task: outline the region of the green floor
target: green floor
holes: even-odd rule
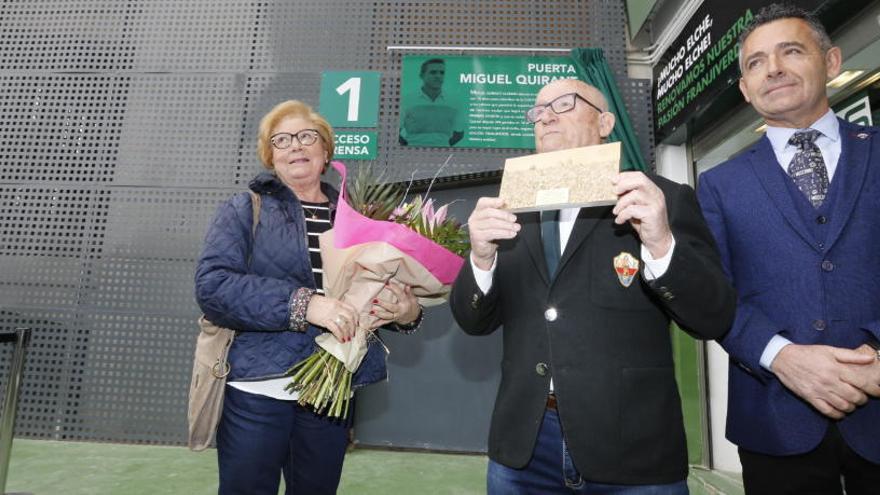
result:
[[[46,441],[15,439],[6,492],[28,492],[35,495],[152,495],[169,494],[202,495],[215,494],[217,489],[215,451],[192,453],[182,447],[171,447]],[[487,460],[485,456],[398,452],[355,448],[346,458],[339,493],[364,495],[429,494],[450,494],[461,495],[485,493],[485,472]],[[743,493],[737,478],[700,470],[693,470],[689,482],[692,495],[737,495]]]

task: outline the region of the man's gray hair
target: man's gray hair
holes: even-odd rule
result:
[[[742,47],[747,37],[757,28],[764,25],[778,20],[794,18],[803,20],[810,28],[823,54],[827,52],[833,46],[830,38],[824,26],[815,14],[800,7],[784,4],[771,4],[760,9],[757,14],[741,33],[738,40],[739,46],[739,65],[741,73],[743,68],[743,54]]]

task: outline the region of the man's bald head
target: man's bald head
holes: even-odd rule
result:
[[[538,95],[539,100],[542,92],[547,92],[556,91],[560,94],[570,93],[574,92],[579,94],[598,107],[604,112],[608,112],[608,104],[603,93],[593,86],[585,82],[578,79],[559,79],[548,84],[542,88]]]
[[[602,93],[594,87],[582,81],[574,79],[561,79],[550,83],[540,90],[536,99],[536,106],[549,105],[557,99],[573,98],[575,107],[561,113],[555,113],[550,106],[544,110],[535,124],[536,151],[541,152],[561,150],[599,144],[609,135],[614,126],[615,116],[607,111],[608,107],[607,101]]]

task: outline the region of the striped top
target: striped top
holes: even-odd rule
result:
[[[310,258],[310,262],[314,276],[318,295],[323,295],[323,272],[319,244],[319,235],[331,228],[329,202],[316,203],[301,201],[306,222],[306,226]]]

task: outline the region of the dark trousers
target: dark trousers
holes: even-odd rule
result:
[[[328,419],[298,405],[296,401],[283,401],[249,393],[227,386],[221,419],[217,435],[218,466],[220,481],[219,495],[277,495],[282,472],[284,476],[287,495],[302,494],[335,494],[338,485],[348,440],[349,423]]]
[[[880,491],[880,465],[871,463],[860,456],[847,446],[838,429],[836,424],[831,424],[821,443],[813,450],[804,454],[788,456],[773,456],[748,451],[740,448],[739,453],[743,468],[743,480],[746,495],[841,495],[845,486],[847,495],[877,495]]]

